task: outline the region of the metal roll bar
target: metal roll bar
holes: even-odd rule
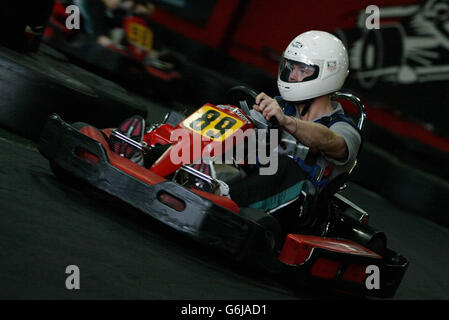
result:
[[[354,95],[349,93],[337,92],[330,97],[334,100],[341,99],[347,100],[353,103],[357,108],[359,112],[360,116],[358,121],[357,126],[359,130],[362,130],[366,117],[365,107],[359,98]]]

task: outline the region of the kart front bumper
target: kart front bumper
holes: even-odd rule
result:
[[[223,207],[173,182],[158,177],[153,184],[144,182],[112,165],[104,145],[65,123],[58,115],[53,114],[48,119],[43,129],[38,145],[38,149],[46,158],[74,176],[111,195],[118,198],[169,226],[198,240],[203,243],[223,250],[238,258],[244,256],[251,247],[251,243],[259,241],[264,234],[264,230],[258,225]],[[160,199],[161,192],[171,195],[183,201],[186,208],[180,212],[165,204]],[[96,159],[94,162],[79,156],[77,150],[82,149]]]

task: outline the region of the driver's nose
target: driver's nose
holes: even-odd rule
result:
[[[292,70],[289,77],[289,81],[292,82],[301,82],[306,76],[299,70],[296,69]]]

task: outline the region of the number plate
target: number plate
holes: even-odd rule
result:
[[[200,134],[203,136],[215,141],[222,141],[226,139],[243,126],[243,122],[240,120],[209,106],[203,106],[182,122],[184,127]]]
[[[138,23],[132,22],[134,23],[130,23],[128,30],[127,36],[129,42],[138,47],[149,51],[152,49],[153,36],[153,32],[147,27]]]

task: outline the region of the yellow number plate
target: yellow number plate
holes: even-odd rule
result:
[[[130,23],[127,36],[128,37],[128,41],[133,44],[140,48],[150,51],[152,49],[153,37],[153,32],[148,28],[147,27],[137,23]]]
[[[226,139],[243,126],[243,122],[240,120],[209,106],[203,106],[198,110],[182,122],[184,127],[200,134],[203,136],[215,141],[222,141]]]

